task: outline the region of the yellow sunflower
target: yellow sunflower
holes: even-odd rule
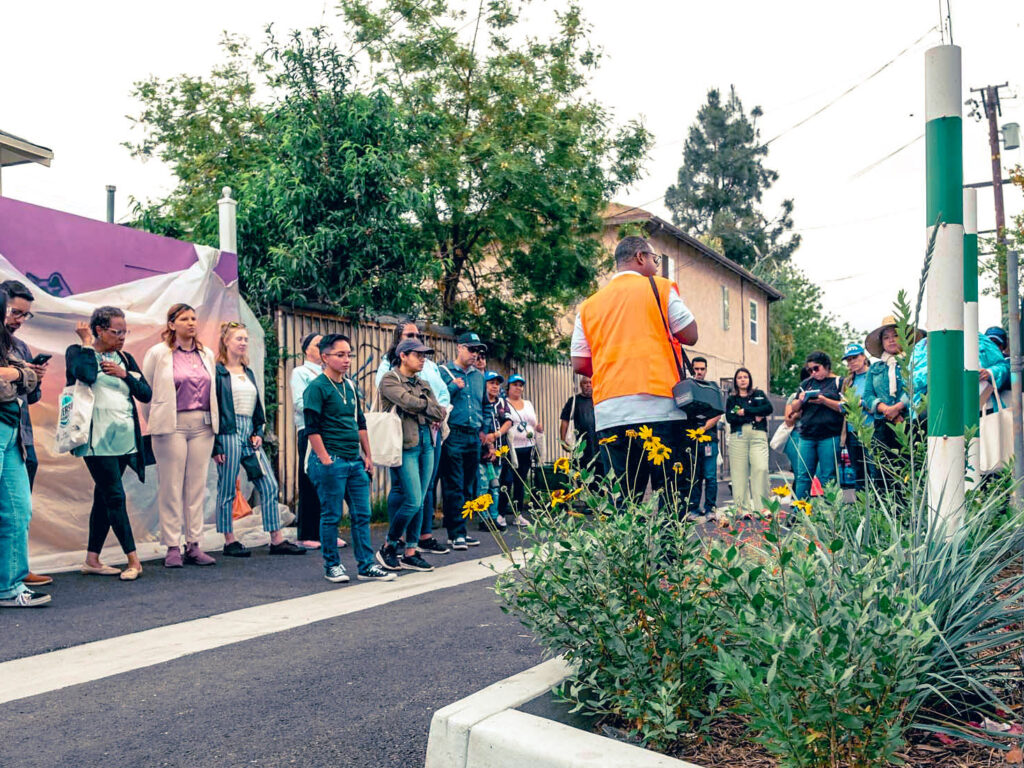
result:
[[[647,448],[648,454],[647,459],[658,467],[667,459],[671,457],[671,449],[660,442]]]
[[[684,470],[682,463],[677,461],[671,466],[675,474],[682,474]]]
[[[644,425],[639,428],[638,436],[642,439],[646,441],[653,439],[653,432],[652,428],[646,425]]]
[[[772,494],[779,497],[787,497],[791,495],[791,489],[787,486],[779,486],[771,490]]]
[[[625,433],[627,437],[632,439],[638,437],[639,433],[635,430],[631,429],[627,429]]]
[[[811,502],[803,500],[795,500],[791,503],[793,507],[803,512],[809,516],[812,511],[812,506]]]
[[[556,459],[553,466],[554,472],[563,472],[568,475],[570,471],[570,461],[568,457],[561,457]]]
[[[510,449],[509,445],[504,445],[496,449],[495,455],[499,457],[503,456],[509,453]]]
[[[614,434],[604,438],[599,439],[599,445],[607,445],[616,442],[619,436]]]
[[[692,440],[699,440],[702,435],[704,435],[704,432],[702,428],[695,429],[687,429],[686,432],[687,437]]]

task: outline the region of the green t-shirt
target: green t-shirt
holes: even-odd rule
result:
[[[367,429],[365,420],[354,385],[347,381],[335,385],[324,373],[310,382],[303,395],[304,416],[307,434],[320,434],[328,454],[347,460],[359,459],[359,431]]]

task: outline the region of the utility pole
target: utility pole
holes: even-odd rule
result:
[[[978,251],[977,220],[977,190],[964,188],[963,194],[964,230],[963,257],[964,341],[964,420],[965,432],[973,427],[975,433],[967,447],[967,467],[966,486],[968,490],[976,490],[980,483],[980,438],[978,434],[980,405],[979,394],[979,369]]]
[[[932,47],[925,52],[926,236],[930,237],[936,227],[931,269],[927,278],[928,436],[927,448],[929,528],[937,536],[952,536],[962,525],[965,500],[964,378],[964,236],[962,134],[962,91],[961,48],[951,45]]]
[[[1009,87],[1007,82],[1000,85],[991,85],[980,88],[972,88],[971,93],[981,93],[984,114],[988,121],[996,226],[996,238],[999,245],[1005,244],[1005,215],[1002,185],[1001,152],[998,119],[1001,115],[1000,89]],[[1005,257],[1000,255],[998,259],[999,266],[998,270],[999,290],[1002,314],[1005,320],[1007,311],[1007,277]]]

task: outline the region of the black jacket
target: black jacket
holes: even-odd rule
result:
[[[773,412],[773,405],[761,389],[753,389],[747,397],[734,393],[728,396],[726,407],[726,419],[733,431],[738,431],[743,425],[750,424],[754,429],[767,432],[767,416]],[[737,409],[743,409],[745,413],[741,416],[733,412]]]
[[[135,472],[142,482],[145,478],[146,452],[135,400],[145,403],[151,402],[152,391],[133,356],[121,350],[122,364],[130,375],[124,380],[129,390],[134,426],[136,451],[128,459],[128,464]],[[99,372],[99,367],[94,349],[77,344],[69,346],[65,352],[66,366],[66,387],[78,381],[91,386],[96,382]]]
[[[216,392],[219,409],[219,431],[214,446],[213,455],[226,453],[221,446],[221,436],[236,434],[236,422],[232,388],[230,378],[231,374],[221,362],[216,364]],[[244,371],[257,390],[257,397],[254,412],[252,417],[255,436],[263,437],[266,421],[265,414],[257,383],[253,371],[245,365]]]

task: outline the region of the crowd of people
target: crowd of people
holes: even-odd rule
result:
[[[211,457],[217,469],[215,528],[225,539],[221,556],[247,558],[252,553],[233,533],[242,471],[259,496],[263,530],[270,534],[269,555],[303,555],[319,549],[326,580],[338,584],[351,579],[341,562],[338,528],[347,505],[358,581],[390,581],[402,570],[431,572],[434,557],[480,545],[462,512],[469,501],[490,493],[491,503],[478,520],[481,531],[527,525],[525,500],[531,469],[543,462],[544,428],[519,373],[506,378],[487,367],[487,347],[475,332],[460,334],[453,359],[439,365],[416,322],[399,322],[374,378],[379,409],[399,415],[402,459],[390,471],[389,528],[379,549],[370,544],[371,490],[374,464],[363,395],[349,374],[353,360],[352,340],[340,333],[310,334],[301,340],[302,363],[293,369],[289,383],[298,445],[297,541],[284,538],[274,469],[264,450],[266,413],[248,357],[249,333],[241,322],[221,323],[216,352],[198,339],[199,319],[193,306],[177,303],[168,310],[161,340],[147,350],[140,365],[123,347],[129,331],[123,310],[105,305],[75,329],[80,341],[65,350],[66,384],[88,389],[91,412],[87,438],[71,452],[83,460],[94,484],[83,573],[135,581],[143,572],[130,523],[122,477],[128,467],[143,481],[150,465],[157,466],[160,543],[166,548],[163,567],[214,566],[217,560],[202,548],[207,481]],[[571,359],[580,384],[559,413],[561,447],[577,451],[596,483],[605,474],[620,479],[623,498],[640,498],[648,489],[676,495],[677,508],[697,522],[718,512],[719,432],[728,424],[727,451],[734,506],[742,513],[757,511],[769,493],[769,421],[774,405],[746,366],[737,369],[722,407],[676,407],[685,360],[695,380],[709,386],[707,359],[686,360],[682,348],[698,341],[697,323],[674,282],[659,275],[661,260],[644,237],[625,237],[615,249],[616,273],[608,283],[580,305],[571,340]],[[857,488],[872,480],[898,491],[898,438],[891,426],[904,422],[920,430],[923,420],[915,403],[927,389],[927,356],[922,331],[912,352],[912,388],[902,374],[903,349],[894,318],[888,317],[860,343],[848,344],[843,355],[847,376],[836,375],[829,355],[818,350],[807,356],[799,387],[787,400],[783,425],[770,443],[785,452],[794,471],[795,498],[806,500],[819,485],[841,480]],[[0,283],[0,474],[0,608],[45,605],[52,597],[38,589],[53,580],[28,568],[28,530],[37,462],[30,413],[48,369],[48,355],[34,355],[16,333],[32,315],[33,293],[18,281]],[[998,391],[1009,382],[1005,332],[996,327],[979,336],[983,409],[999,409]],[[846,394],[852,387],[874,428],[874,450],[864,450],[845,415]],[[128,561],[123,570],[100,560],[111,529]],[[440,484],[444,542],[434,535],[435,492]],[[652,455],[673,458],[670,473]],[[649,453],[629,447],[639,435]]]

